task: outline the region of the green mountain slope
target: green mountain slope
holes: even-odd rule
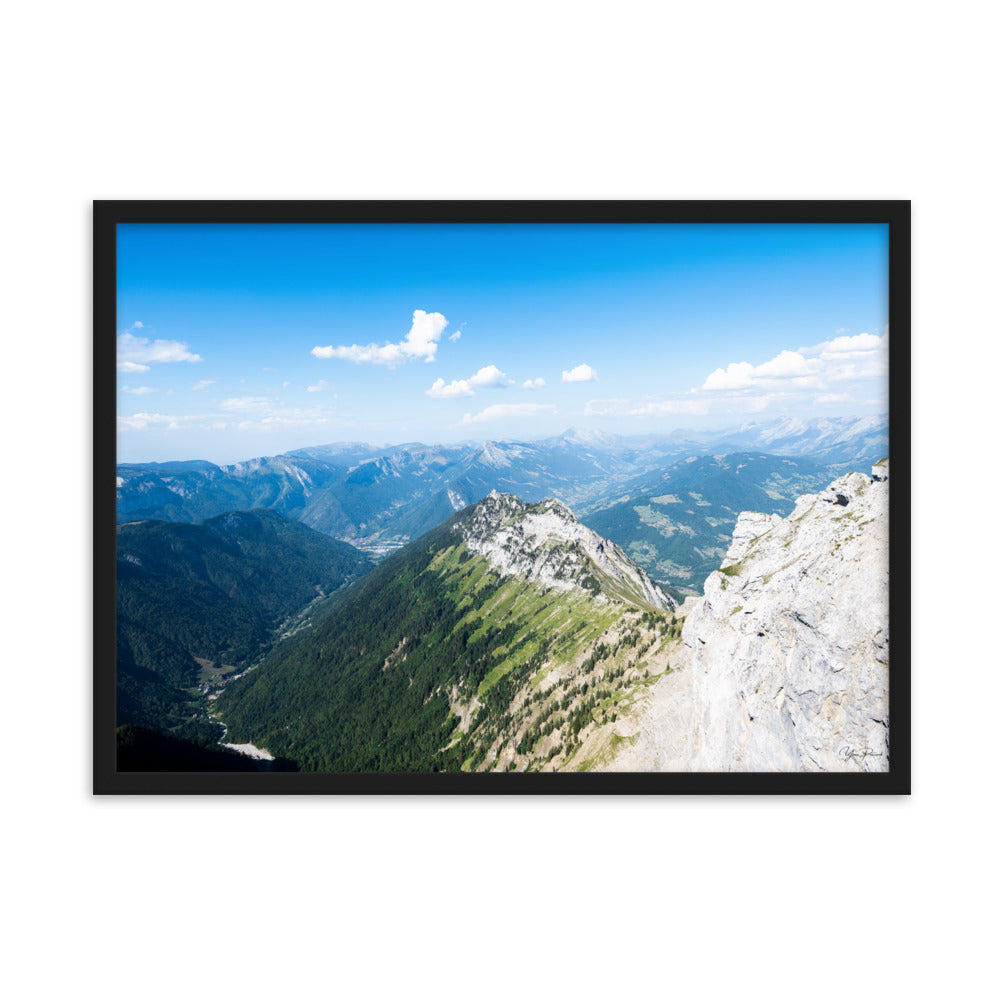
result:
[[[618,549],[580,525],[563,505],[551,501],[533,505],[495,493],[394,554],[337,599],[325,617],[272,651],[260,666],[229,686],[216,704],[234,742],[252,742],[308,771],[405,771],[588,768],[608,757],[627,738],[627,714],[642,700],[652,680],[667,671],[677,650],[680,623],[674,607]]]
[[[372,564],[361,552],[268,510],[228,513],[196,525],[150,521],[122,524],[117,527],[117,691],[119,724],[135,723],[174,731],[177,735],[203,743],[215,740],[218,729],[207,721],[196,700],[199,686],[205,689],[254,661],[271,645],[275,630],[312,601],[320,599],[367,572]]]

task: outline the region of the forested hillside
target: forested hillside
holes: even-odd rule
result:
[[[259,667],[227,688],[216,704],[233,740],[253,743],[294,761],[300,769],[331,771],[405,771],[588,768],[616,747],[615,723],[628,712],[652,680],[669,669],[671,651],[679,641],[680,619],[660,594],[654,608],[639,588],[628,589],[590,560],[603,557],[607,543],[599,540],[586,552],[580,542],[568,542],[559,529],[568,525],[590,535],[560,504],[526,505],[514,498],[500,497],[464,511],[386,560],[336,601],[324,620],[276,648]],[[508,531],[531,519],[556,526],[550,538],[535,538],[535,564],[505,571],[501,563],[471,549],[509,538]],[[490,520],[477,517],[491,501]],[[632,566],[632,580],[643,575]]]
[[[117,526],[117,658],[118,720],[167,729],[200,742],[215,741],[219,729],[208,722],[197,700],[198,688],[215,684],[252,662],[270,647],[280,625],[312,601],[327,595],[370,570],[371,562],[360,552],[269,510],[229,513],[196,525],[148,521]]]

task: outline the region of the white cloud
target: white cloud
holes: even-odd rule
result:
[[[200,391],[208,388],[216,383],[216,379],[203,379],[198,381],[191,386],[191,391]]]
[[[474,387],[485,387],[498,388],[505,387],[514,381],[494,365],[489,365],[480,369],[472,376],[467,379],[454,380],[446,384],[442,378],[437,379],[425,393],[433,398],[455,398],[475,395]]]
[[[414,311],[411,329],[400,343],[386,343],[381,346],[374,344],[362,345],[314,347],[311,352],[317,358],[338,358],[359,363],[383,364],[392,367],[420,357],[427,362],[434,362],[440,337],[449,321],[440,313],[428,313],[419,309]]]
[[[588,415],[611,415],[622,414],[626,412],[631,404],[629,400],[625,399],[596,399],[588,401],[585,405],[584,412]]]
[[[752,382],[754,366],[747,362],[736,362],[729,364],[726,369],[718,368],[709,375],[702,386],[702,390],[724,390],[749,387]]]
[[[849,401],[851,398],[849,394],[845,393],[833,393],[829,394],[823,394],[817,397],[817,403],[823,404],[843,402]]]
[[[130,394],[141,395],[151,393],[156,391],[154,388],[146,386],[132,387],[126,386],[122,386],[120,391]]]
[[[887,334],[881,337],[867,333],[862,333],[854,336],[839,336],[830,341],[825,342],[812,349],[818,353],[820,358],[828,360],[833,359],[855,358],[867,356],[887,346]]]
[[[525,416],[542,411],[554,411],[555,407],[550,404],[535,404],[526,403],[522,404],[498,404],[490,406],[476,414],[465,413],[462,420],[463,424],[479,423],[506,417],[519,416]]]
[[[438,378],[425,393],[433,398],[444,399],[473,396],[475,395],[468,380],[455,380],[446,384],[443,378]]]
[[[327,390],[331,386],[326,380],[319,380],[317,383],[307,386],[307,392],[319,392]]]
[[[835,383],[839,382],[875,378],[888,378],[888,357],[872,356],[859,363],[847,362],[831,368],[827,376],[828,381]]]
[[[776,379],[782,379],[800,377],[807,377],[813,375],[818,366],[812,361],[806,359],[798,352],[783,350],[774,358],[758,366],[754,372],[755,378]]]
[[[137,320],[133,323],[132,328],[133,329],[141,329],[143,328],[143,324],[142,322]]]
[[[138,337],[127,331],[117,337],[117,354],[118,370],[122,372],[148,371],[151,363],[198,362],[202,360],[200,356],[189,351],[187,343],[158,339],[151,342],[148,338]],[[141,324],[133,324],[132,329],[141,328]]]
[[[647,402],[627,411],[629,415],[642,416],[672,414],[687,414],[704,415],[710,411],[706,400],[683,399],[681,400],[664,400]]]
[[[540,378],[530,379],[526,380],[523,384],[523,388],[528,389],[537,389],[545,386],[546,382],[544,378],[538,377]]]
[[[283,427],[298,426],[309,426],[329,423],[331,418],[327,415],[320,415],[320,411],[316,411],[308,409],[291,409],[286,411],[263,417],[258,420],[248,420],[240,422],[237,426],[241,431],[254,430],[275,430]]]
[[[730,363],[726,369],[718,368],[708,376],[701,388],[708,391],[746,389],[761,384],[767,384],[788,379],[801,380],[797,383],[805,388],[808,380],[813,384],[819,384],[816,375],[822,365],[817,359],[808,359],[798,352],[783,350],[774,358],[757,366],[744,362]]]
[[[272,409],[276,402],[268,397],[236,397],[224,400],[219,405],[220,409],[231,413],[262,412]]]
[[[140,413],[118,417],[118,431],[144,429],[154,426],[165,426],[167,430],[178,430],[185,428],[204,430],[216,430],[230,428],[242,430],[274,430],[283,427],[328,424],[334,411],[334,407],[288,407],[276,400],[266,397],[240,397],[225,400],[218,407],[224,412],[178,416],[156,413]],[[240,422],[229,422],[234,415]]]
[[[178,416],[155,413],[138,413],[128,416],[121,415],[117,418],[119,430],[132,429],[144,429],[153,425],[166,425],[168,430],[179,430],[183,424],[191,424],[196,421],[203,421],[209,418],[204,415],[192,415]]]
[[[597,377],[596,373],[592,367],[587,364],[581,364],[570,370],[564,370],[562,373],[562,382],[573,382],[596,381]]]
[[[459,340],[462,332],[460,328],[448,337],[449,341],[455,342]]]
[[[823,377],[833,383],[866,379],[888,377],[888,362],[889,336],[888,331],[880,336],[866,332],[851,336],[839,336],[810,348],[799,349],[804,352],[817,355]]]
[[[243,415],[244,419],[234,426],[241,431],[255,430],[262,431],[276,430],[284,427],[311,426],[329,423],[335,408],[330,406],[290,407],[277,400],[265,397],[245,397],[226,401],[220,406],[228,412]]]
[[[486,387],[502,387],[510,384],[514,381],[508,378],[506,374],[498,369],[495,365],[489,365],[477,370],[479,371],[468,380],[471,386]]]
[[[795,351],[784,350],[770,360],[756,366],[746,361],[732,363],[711,373],[701,387],[701,391],[714,392],[759,389],[787,392],[800,392],[808,390],[823,390],[831,383],[886,377],[888,372],[888,332],[880,337],[866,332],[851,336],[841,335],[812,347],[801,347]]]

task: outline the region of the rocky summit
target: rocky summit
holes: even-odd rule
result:
[[[820,493],[802,496],[788,518],[747,512],[740,515],[725,561],[707,580],[704,595],[687,617],[682,637],[688,649],[692,708],[687,752],[692,770],[761,771],[888,771],[888,460],[874,466],[871,477],[855,472],[841,477]]]
[[[501,576],[517,576],[541,586],[569,591],[580,588],[591,591],[599,601],[615,600],[660,611],[674,609],[677,605],[617,545],[580,523],[560,500],[549,499],[536,504],[527,504],[515,496],[493,490],[463,519],[458,520],[454,527],[470,550],[484,556]]]

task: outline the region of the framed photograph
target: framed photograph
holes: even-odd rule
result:
[[[908,793],[910,789],[909,510],[910,202],[97,202],[94,203],[94,790],[98,793],[387,793],[391,794]]]

